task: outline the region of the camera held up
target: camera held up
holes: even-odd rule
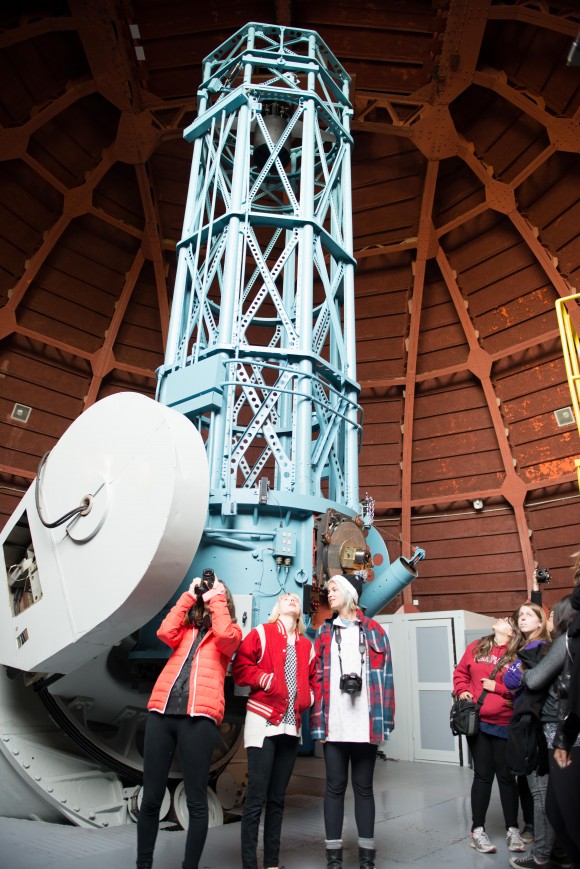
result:
[[[213,570],[208,568],[203,570],[200,584],[196,588],[196,595],[198,599],[200,598],[208,591],[213,587],[215,580],[215,574]]]
[[[539,584],[545,584],[551,582],[551,576],[550,571],[546,568],[539,568],[539,566],[536,570],[536,579]]]

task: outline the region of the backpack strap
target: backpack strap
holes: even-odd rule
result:
[[[486,696],[489,693],[487,689],[484,689],[476,702],[476,704],[478,707],[478,711],[480,711]]]

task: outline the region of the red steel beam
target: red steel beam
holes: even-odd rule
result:
[[[577,13],[571,12],[561,16],[537,9],[537,3],[536,8],[525,2],[515,5],[495,5],[490,8],[488,16],[490,20],[512,20],[534,25],[540,28],[546,29],[572,37],[576,37],[580,23],[580,17]]]
[[[411,302],[410,328],[408,342],[407,365],[405,381],[405,399],[403,423],[401,499],[402,502],[401,523],[402,555],[410,557],[412,474],[414,410],[418,349],[426,264],[430,249],[433,234],[432,213],[439,165],[438,161],[428,161],[426,171],[419,223],[417,257],[415,262],[413,288]],[[412,604],[412,589],[410,585],[403,590],[403,604]]]
[[[92,405],[97,399],[103,379],[116,365],[114,353],[114,345],[125,314],[145,259],[142,250],[139,249],[128,273],[123,289],[115,307],[115,312],[108,328],[105,340],[102,346],[91,358],[93,373],[92,380],[85,398],[85,409]]]

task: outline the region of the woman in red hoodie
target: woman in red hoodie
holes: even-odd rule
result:
[[[482,853],[492,853],[497,850],[485,832],[485,819],[490,800],[493,780],[497,777],[506,828],[507,848],[512,851],[524,851],[525,846],[520,836],[517,820],[518,808],[518,790],[516,778],[507,769],[505,757],[509,722],[513,713],[512,694],[503,684],[503,670],[515,660],[518,651],[524,641],[522,635],[512,618],[499,618],[492,626],[493,634],[470,643],[455,670],[453,681],[455,694],[461,699],[478,700],[484,690],[486,693],[480,711],[480,731],[468,740],[474,766],[474,778],[471,793],[472,823],[470,846]]]
[[[208,824],[207,786],[213,749],[225,709],[224,684],[227,667],[241,640],[241,629],[236,622],[233,601],[224,584],[215,577],[213,586],[203,585],[200,578],[194,578],[189,590],[182,595],[161,624],[156,635],[174,651],[155,683],[148,705],[149,713],[145,731],[143,795],[137,826],[137,869],[151,869],[161,806],[175,749],[179,746],[189,817],[183,869],[197,869],[206,839]]]

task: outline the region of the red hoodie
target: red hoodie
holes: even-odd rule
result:
[[[474,660],[474,653],[480,641],[476,640],[469,645],[454,671],[453,680],[454,691],[458,696],[465,691],[470,691],[476,702],[483,690],[481,679],[490,678],[493,670],[506,651],[507,645],[493,646],[487,656]],[[480,719],[492,725],[508,725],[513,713],[513,696],[503,683],[503,667],[494,677],[496,686],[494,691],[487,694],[480,711]]]

